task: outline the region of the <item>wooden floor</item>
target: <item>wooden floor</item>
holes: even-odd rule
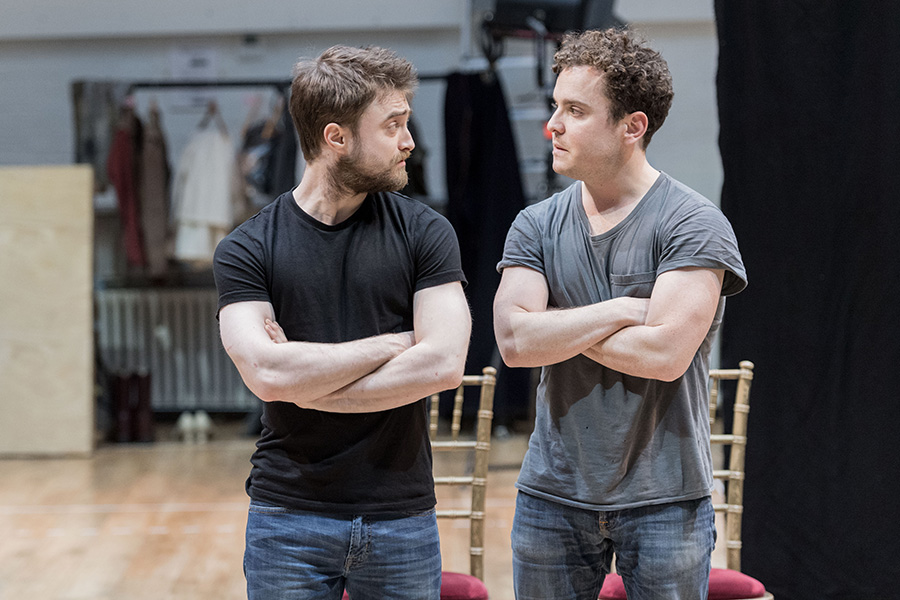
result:
[[[248,500],[243,490],[255,441],[233,436],[196,446],[167,440],[145,445],[105,445],[87,459],[0,459],[0,600],[225,600],[246,598],[242,569],[243,537]],[[515,502],[514,482],[528,440],[521,435],[493,442],[487,494],[485,573],[491,600],[513,599],[509,538]],[[464,520],[440,520],[444,569],[468,571],[468,530]],[[454,487],[438,487],[439,507],[462,507],[466,497]],[[713,565],[724,563],[717,550]]]

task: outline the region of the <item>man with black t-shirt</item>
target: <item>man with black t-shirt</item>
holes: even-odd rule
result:
[[[344,589],[357,598],[439,598],[441,565],[424,397],[460,384],[471,327],[456,237],[448,221],[424,205],[393,192],[407,184],[405,161],[415,145],[408,129],[411,96],[418,81],[411,64],[387,49],[335,47],[295,68],[290,107],[307,165],[300,183],[235,230],[217,248],[214,267],[219,296],[219,319],[223,344],[250,389],[265,402],[262,431],[247,484],[250,503],[244,564],[250,600],[287,597],[340,598]]]

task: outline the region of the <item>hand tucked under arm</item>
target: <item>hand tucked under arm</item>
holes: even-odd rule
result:
[[[220,332],[225,349],[237,367],[248,388],[264,401],[287,401],[303,406],[309,402],[322,397],[373,371],[412,346],[415,340],[412,333],[388,334],[337,344],[287,341],[279,326],[273,337],[266,324],[272,327],[274,315],[271,305],[265,302],[240,302],[226,306],[219,312]]]
[[[283,330],[278,323],[267,318],[264,322],[264,326],[267,333],[274,343],[284,343],[289,341],[286,336]]]
[[[545,277],[539,272],[523,267],[509,267],[504,270],[494,303],[494,325],[497,342],[505,363],[512,367],[532,367],[558,363],[580,354],[598,342],[627,326],[643,324],[649,305],[649,299],[619,298],[581,307],[558,310],[548,310],[549,291]]]
[[[309,403],[309,407],[330,412],[369,412],[385,410],[411,403],[437,392],[457,387],[462,380],[471,329],[470,312],[460,282],[454,282],[420,290],[414,296],[414,321],[416,344],[369,374],[326,396]]]
[[[594,345],[584,352],[585,356],[612,369],[634,376],[673,382],[685,373],[708,332],[714,318],[720,299],[724,270],[691,268],[673,270],[660,275],[655,283],[645,324],[625,328]]]

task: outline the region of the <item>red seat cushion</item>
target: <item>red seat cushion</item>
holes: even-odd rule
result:
[[[725,569],[712,569],[710,577],[710,587],[709,600],[730,600],[763,597],[766,592],[764,585],[754,578],[735,570]]]
[[[626,595],[623,580],[618,574],[610,574],[605,577],[599,596],[600,600],[626,600]]]
[[[459,573],[442,571],[441,596],[441,600],[488,600],[488,593],[484,583],[477,578],[470,575]],[[349,600],[348,592],[344,591],[343,600]]]
[[[453,572],[443,571],[442,575],[441,592],[440,596],[441,600],[488,600],[488,592],[483,582],[476,577],[466,574]]]
[[[733,570],[715,568],[711,569],[708,600],[739,600],[762,597],[765,593],[765,588],[761,582],[747,575]],[[605,580],[599,596],[600,600],[626,600],[624,585],[620,576],[613,574],[607,576]]]

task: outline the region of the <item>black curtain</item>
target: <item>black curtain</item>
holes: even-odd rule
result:
[[[530,370],[507,368],[500,359],[493,331],[492,304],[501,277],[495,267],[502,257],[506,233],[519,211],[526,206],[515,142],[504,93],[499,79],[491,73],[453,73],[448,76],[444,109],[446,171],[448,195],[447,216],[459,237],[462,265],[468,281],[466,292],[472,309],[473,331],[467,359],[466,372],[476,374],[489,364],[499,369],[494,399],[494,424],[511,427],[515,421],[527,418],[530,394]],[[467,388],[466,413],[473,415],[478,405],[478,389]],[[443,404],[449,412],[451,394],[445,394]]]
[[[900,223],[900,2],[840,2],[821,0],[715,0],[719,42],[718,99],[724,180],[721,206],[735,226],[751,284],[745,292],[729,300],[723,334],[723,363],[730,366],[745,358],[757,365],[751,396],[743,537],[743,570],[761,580],[778,599],[900,599],[900,452],[897,445],[900,405],[895,369],[900,370],[900,263],[896,230]]]

